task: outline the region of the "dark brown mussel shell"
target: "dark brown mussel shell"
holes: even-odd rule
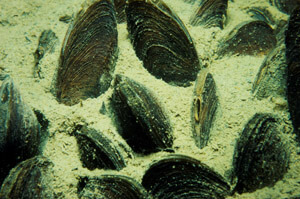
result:
[[[276,44],[276,36],[273,30],[266,22],[262,21],[250,21],[246,22],[243,22],[233,29],[225,39],[219,46],[220,49],[219,54],[220,56],[229,55],[264,55],[274,48]]]
[[[100,132],[90,128],[84,127],[79,128],[74,133],[79,147],[80,159],[84,167],[88,168],[89,170],[93,170],[97,168],[100,169],[105,169],[120,170],[126,166],[126,164],[119,147],[116,146],[107,138]]]
[[[197,53],[191,37],[188,32],[183,23],[173,11],[161,0],[129,0],[128,6],[126,8],[128,29],[130,36],[130,38],[138,58],[143,61],[144,67],[153,75],[157,78],[161,79],[172,85],[185,86],[189,86],[191,81],[195,80],[200,69],[200,65]]]
[[[291,14],[296,7],[300,5],[300,0],[269,0],[269,3],[273,6],[274,6],[279,10],[282,12],[286,13],[287,14]]]
[[[88,8],[84,13],[80,11],[75,22],[71,26],[65,38],[64,44],[61,52],[59,69],[58,69],[56,85],[57,89],[57,97],[59,101],[67,105],[73,105],[84,99],[97,97],[109,88],[114,70],[118,52],[117,41],[117,29],[114,5],[112,0],[99,0]]]
[[[33,198],[38,199],[50,198],[54,198],[54,193],[50,183],[48,181],[47,173],[50,173],[49,169],[54,165],[51,161],[46,158],[41,156],[37,156],[19,163],[16,167],[12,169],[7,177],[4,181],[1,188],[0,193],[0,199],[6,199],[10,198],[13,199],[29,199]]]
[[[271,97],[269,96],[276,97],[286,97],[286,78],[287,68],[285,54],[285,47],[284,42],[282,42],[268,54],[261,65],[258,73],[252,87],[252,92],[257,99],[261,99]]]
[[[230,187],[222,177],[206,165],[195,159],[191,158],[187,156],[179,155],[172,155],[155,163],[147,170],[142,180],[142,184],[149,192],[155,198],[163,199],[184,198],[218,199],[225,198],[230,192]]]
[[[287,87],[287,95],[289,107],[289,110],[291,117],[297,136],[298,141],[300,141],[300,111],[300,36],[299,38],[300,32],[300,7],[297,7],[291,15],[289,21],[288,28],[286,32],[285,44],[286,46],[286,56],[288,68]]]
[[[254,115],[246,125],[236,145],[234,154],[233,163],[235,174],[237,178],[237,183],[235,189],[238,193],[251,192],[267,186],[273,186],[276,182],[282,178],[288,169],[290,153],[288,139],[285,134],[284,124],[280,119],[270,114],[265,114],[259,113]]]
[[[10,169],[14,167],[18,163],[28,158],[30,158],[38,154],[41,140],[41,135],[40,126],[35,115],[28,105],[24,103],[19,91],[16,87],[11,77],[7,75],[2,83],[0,90],[0,159],[0,185],[3,180],[8,174]]]
[[[224,28],[224,23],[226,19],[227,14],[226,13],[228,4],[228,0],[205,0],[200,3],[198,8],[193,16],[191,17],[190,22],[191,25],[196,26],[201,25],[205,27],[205,28],[218,27],[222,29]]]
[[[114,3],[116,11],[116,15],[118,23],[124,23],[126,20],[126,15],[125,11],[126,1],[128,0],[114,0]]]
[[[200,72],[196,80],[194,91],[193,103],[192,104],[191,117],[193,133],[196,144],[200,149],[206,146],[209,139],[210,129],[214,120],[216,112],[218,105],[218,99],[216,95],[216,85],[212,75],[206,69],[200,70]]]
[[[115,86],[112,98],[112,104],[116,117],[116,121],[120,134],[127,142],[135,152],[140,153],[145,153],[145,154],[169,148],[171,147],[173,143],[172,130],[167,116],[151,92],[140,84],[126,77],[119,75],[117,75],[115,79]]]
[[[79,180],[78,189],[78,195],[80,199],[92,199],[96,198],[115,199],[150,199],[150,196],[148,196],[147,192],[142,186],[142,185],[137,182],[133,179],[126,176],[118,175],[103,175],[98,177],[83,177]]]

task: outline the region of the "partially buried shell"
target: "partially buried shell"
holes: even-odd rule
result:
[[[97,177],[82,177],[78,184],[78,195],[80,199],[104,198],[111,199],[115,199],[119,198],[126,199],[146,199],[151,197],[147,193],[147,192],[139,183],[132,179],[126,176],[118,175],[104,175]]]
[[[264,187],[273,185],[280,179],[281,179],[288,169],[290,152],[289,149],[289,140],[285,129],[286,125],[278,118],[272,115],[259,113],[254,115],[250,121],[246,125],[238,141],[237,142],[234,154],[233,163],[234,170],[237,177],[237,183],[235,189],[238,193],[251,192]]]
[[[162,0],[130,0],[126,9],[128,30],[130,35],[130,38],[138,58],[143,61],[144,67],[153,75],[157,78],[160,78],[170,84],[174,84],[180,86],[189,86],[191,81],[195,80],[200,67],[198,56],[191,37],[181,20],[178,17]]]
[[[118,50],[117,45],[117,35],[115,11],[112,0],[99,0],[92,5],[83,13],[83,11],[79,13],[75,22],[71,26],[65,38],[64,44],[61,52],[60,65],[58,70],[56,83],[57,89],[57,97],[59,101],[67,105],[73,105],[82,100],[92,97],[97,97],[108,89],[111,82]]]
[[[41,141],[41,137],[40,126],[38,122],[36,117],[33,112],[29,107],[23,100],[18,89],[16,87],[12,79],[7,75],[4,80],[1,86],[0,91],[0,155],[1,159],[0,164],[0,185],[6,176],[11,168],[12,168],[18,163],[28,158],[30,158],[38,154],[39,150],[39,146]]]
[[[205,0],[200,3],[198,8],[190,20],[190,24],[194,26],[201,25],[205,27],[205,28],[218,27],[222,29],[224,28],[224,24],[226,19],[226,13],[228,4],[228,0]]]
[[[262,21],[250,21],[244,22],[240,24],[232,30],[226,38],[220,43],[219,48],[220,50],[218,54],[221,56],[226,55],[236,55],[234,54],[243,55],[263,55],[267,54],[270,50],[274,48],[276,44],[276,37],[272,29],[266,22]]]
[[[287,89],[287,95],[289,107],[289,110],[294,127],[297,134],[298,141],[300,141],[300,121],[299,123],[300,117],[300,36],[299,38],[300,32],[300,7],[297,7],[291,15],[289,21],[288,28],[286,32],[285,44],[286,46],[286,56],[288,68]]]
[[[7,198],[25,199],[34,198],[40,199],[45,198],[54,198],[54,195],[48,175],[51,171],[49,171],[53,165],[47,158],[40,156],[36,156],[36,157],[26,160],[17,165],[16,167],[11,170],[7,178],[5,179],[0,191],[0,198],[6,199]]]
[[[179,155],[173,155],[160,160],[152,165],[150,167],[146,172],[142,180],[142,185],[152,194],[154,198],[164,199],[183,198],[206,198],[204,199],[225,198],[230,192],[230,187],[222,177],[206,165],[195,159],[191,158],[187,156]]]
[[[116,114],[116,121],[118,125],[119,131],[122,136],[136,153],[147,153],[154,152],[171,147],[173,143],[172,130],[167,116],[151,92],[147,90],[144,86],[126,77],[117,74],[115,81],[115,86],[112,98],[112,105]]]
[[[274,6],[280,10],[280,11],[285,13],[287,14],[291,14],[293,10],[294,9],[298,6],[300,5],[300,0],[269,0],[269,3],[273,6]]]
[[[79,148],[81,162],[82,162],[83,166],[91,170],[98,168],[99,169],[106,169],[121,170],[126,164],[119,147],[115,146],[111,141],[99,132],[94,129],[89,128],[85,127],[81,127],[74,132]]]
[[[269,96],[276,97],[286,97],[286,77],[287,69],[285,54],[285,47],[284,42],[282,42],[268,54],[261,65],[258,73],[252,87],[252,92],[256,98],[261,99],[271,97]]]
[[[206,146],[209,139],[210,129],[214,120],[218,104],[218,99],[216,95],[216,86],[212,74],[208,73],[207,69],[200,70],[200,72],[196,80],[194,91],[194,93],[191,113],[191,117],[193,133],[196,144],[200,149]]]

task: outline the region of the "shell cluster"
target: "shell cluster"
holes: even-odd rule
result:
[[[157,98],[157,94],[142,83],[124,75],[115,73],[115,67],[118,56],[118,38],[117,23],[126,23],[132,48],[145,69],[154,77],[172,86],[185,87],[194,86],[194,91],[190,97],[190,118],[192,129],[191,136],[196,146],[201,150],[209,145],[211,129],[215,121],[216,113],[220,106],[218,95],[218,86],[209,68],[202,65],[192,38],[184,24],[171,8],[161,0],[96,0],[88,7],[80,11],[72,22],[64,40],[56,76],[54,94],[58,102],[68,106],[73,106],[89,98],[96,98],[111,89],[110,102],[101,109],[113,122],[123,142],[114,141],[98,130],[86,124],[76,124],[70,133],[76,140],[82,166],[89,171],[99,170],[116,172],[94,176],[78,176],[77,191],[78,198],[122,198],[126,199],[141,198],[158,198],[162,199],[183,198],[225,198],[231,195],[252,192],[267,186],[272,186],[285,175],[289,168],[292,141],[286,124],[280,116],[267,113],[256,113],[243,128],[235,144],[232,164],[233,168],[231,179],[220,174],[202,161],[189,156],[176,153],[171,117]],[[288,1],[273,0],[269,2],[280,10],[291,14],[285,34],[274,28],[274,20],[268,11],[254,7],[247,11],[253,20],[238,24],[220,43],[218,57],[247,55],[256,56],[267,55],[253,84],[252,92],[254,97],[260,100],[272,96],[287,96],[295,133],[299,136],[300,103],[300,57],[300,7],[296,7],[292,12]],[[47,179],[54,164],[39,151],[43,141],[47,134],[47,125],[40,112],[34,112],[23,100],[11,77],[7,76],[1,77],[3,81],[0,91],[0,186],[0,198],[58,198]],[[226,23],[228,0],[203,0],[190,19],[190,25],[224,29]],[[140,181],[117,173],[128,166],[128,160],[138,156],[147,156],[164,150],[167,154],[150,163]],[[46,52],[50,50],[57,39],[54,33],[48,31],[42,34],[36,57],[36,67]],[[276,89],[270,87],[271,82],[276,82]],[[279,61],[283,65],[273,65]],[[189,0],[191,4],[197,2]],[[48,34],[50,38],[47,45]]]

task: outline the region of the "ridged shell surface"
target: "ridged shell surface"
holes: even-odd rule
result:
[[[154,198],[164,199],[183,198],[215,199],[216,198],[221,199],[226,197],[230,192],[230,187],[222,177],[210,168],[204,164],[197,160],[183,155],[172,155],[158,161],[150,166],[150,167],[146,172],[142,180],[142,185],[152,194]]]
[[[136,153],[149,153],[172,147],[173,142],[172,129],[167,115],[155,98],[153,93],[142,85],[127,77],[118,75],[116,77],[114,92],[112,98],[112,103],[116,116],[116,120],[121,135]]]
[[[0,155],[1,159],[0,164],[0,185],[6,176],[11,168],[12,168],[18,163],[28,158],[31,158],[39,153],[39,148],[41,140],[41,135],[40,126],[34,113],[23,100],[21,95],[10,76],[6,76],[1,86],[0,91]]]
[[[272,186],[279,180],[280,180],[287,171],[289,163],[290,152],[288,146],[288,139],[284,136],[285,131],[284,125],[281,120],[273,115],[259,113],[254,115],[246,125],[236,145],[233,161],[233,166],[238,180],[235,189],[238,193],[251,192],[267,186]]]
[[[59,101],[67,105],[73,105],[85,99],[98,97],[102,93],[106,91],[109,87],[112,79],[112,73],[113,73],[118,52],[117,41],[117,36],[116,19],[114,6],[112,0],[100,0],[93,4],[84,12],[79,13],[75,22],[71,26],[65,38],[64,45],[61,52],[60,63],[57,75],[56,85],[57,89],[57,93],[56,94]]]
[[[195,26],[200,25],[204,26],[205,28],[218,27],[222,29],[224,28],[224,23],[226,19],[227,14],[225,13],[227,12],[228,0],[205,0],[200,3],[198,8],[193,16],[191,17],[190,21],[191,25]]]
[[[143,61],[143,66],[153,75],[157,78],[161,79],[170,84],[181,86],[189,86],[191,81],[195,80],[200,69],[199,59],[191,37],[188,32],[183,23],[175,13],[161,0],[129,0],[129,2],[126,10],[127,18],[127,23],[131,41],[138,58]]]

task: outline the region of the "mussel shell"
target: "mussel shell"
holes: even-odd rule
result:
[[[96,131],[95,129],[91,129],[86,127],[82,127],[74,133],[79,147],[80,159],[84,167],[88,168],[89,170],[93,170],[97,168],[100,169],[105,169],[120,170],[126,166],[126,164],[121,152],[120,152],[118,147],[114,146],[114,144],[100,132]]]
[[[228,0],[205,0],[200,3],[198,8],[193,16],[191,16],[190,23],[191,25],[196,26],[201,25],[205,27],[205,28],[218,27],[222,29],[224,28],[224,23],[226,19],[226,13],[228,4]]]
[[[185,86],[189,86],[191,81],[195,80],[200,69],[200,65],[197,53],[190,35],[182,22],[174,12],[161,0],[130,0],[126,9],[128,30],[130,35],[130,38],[138,58],[143,61],[143,66],[153,75],[157,78],[161,79],[172,85]]]
[[[126,20],[126,15],[125,11],[126,1],[128,0],[114,0],[115,9],[116,11],[116,15],[118,23],[124,23]]]
[[[288,28],[286,32],[285,45],[286,43],[286,56],[288,68],[287,89],[287,95],[289,107],[289,110],[294,127],[295,131],[296,131],[298,140],[300,140],[300,110],[300,41],[299,37],[300,33],[300,7],[297,7],[291,15],[289,21]]]
[[[234,154],[233,163],[234,170],[238,180],[235,189],[238,193],[251,192],[264,187],[274,185],[277,181],[281,179],[288,169],[290,153],[287,140],[284,134],[284,125],[280,119],[270,114],[263,114],[259,113],[254,115],[246,125],[238,141],[237,142]]]
[[[276,44],[276,37],[273,30],[266,22],[262,21],[250,21],[244,22],[240,24],[236,27],[234,29],[219,46],[220,49],[219,54],[220,56],[227,55],[236,55],[234,54],[243,55],[263,55],[267,54],[270,50],[274,48]]]
[[[251,7],[251,8],[247,10],[247,12],[253,19],[266,22],[268,24],[273,25],[275,24],[275,20],[274,20],[272,15],[266,8],[260,7]]]
[[[287,14],[291,14],[296,7],[300,5],[300,0],[269,0],[269,3],[273,6],[274,6],[279,10],[282,12],[286,13]]]
[[[7,175],[10,169],[14,167],[18,163],[28,158],[31,158],[39,153],[39,148],[41,141],[41,135],[40,126],[35,115],[31,109],[24,102],[19,92],[10,76],[6,76],[1,86],[0,91],[0,155],[1,159],[0,164],[0,184]]]
[[[84,177],[80,179],[78,186],[78,195],[80,199],[104,198],[107,199],[116,199],[120,198],[125,199],[150,199],[150,196],[148,196],[147,192],[139,183],[132,179],[126,176],[118,175],[103,175],[98,177]]]
[[[286,97],[286,93],[287,89],[286,82],[287,68],[285,54],[285,46],[282,41],[278,46],[271,51],[265,58],[260,68],[252,87],[252,92],[256,98],[261,99],[271,97],[269,96],[276,97]]]
[[[54,198],[54,194],[53,190],[48,181],[47,174],[49,170],[54,164],[46,158],[41,156],[37,156],[19,163],[16,167],[12,169],[7,177],[4,181],[0,191],[0,198],[6,199],[10,198],[13,199],[24,199],[35,198],[39,199],[46,198]]]
[[[115,86],[112,98],[112,105],[116,115],[116,122],[121,135],[136,153],[145,153],[145,154],[158,151],[164,149],[169,148],[173,145],[172,129],[167,116],[151,92],[147,90],[144,86],[126,77],[120,75],[116,75],[115,82]]]
[[[64,45],[61,52],[60,65],[57,74],[57,97],[59,101],[67,105],[73,105],[82,100],[92,97],[97,97],[108,89],[110,85],[118,52],[117,41],[117,29],[114,5],[112,0],[100,0],[92,5],[83,13],[79,13],[75,22],[71,26],[65,38]]]
[[[222,177],[206,165],[195,159],[191,158],[187,156],[179,155],[172,155],[159,161],[150,166],[143,177],[142,181],[142,185],[152,194],[154,198],[164,199],[179,198],[201,198],[205,199],[220,198],[225,198],[230,192],[230,187]]]
[[[214,120],[216,112],[218,105],[218,99],[216,95],[216,85],[212,75],[206,69],[200,70],[200,72],[196,80],[194,91],[194,95],[193,100],[191,112],[191,117],[193,133],[196,144],[200,149],[206,146],[210,136],[210,129]]]

